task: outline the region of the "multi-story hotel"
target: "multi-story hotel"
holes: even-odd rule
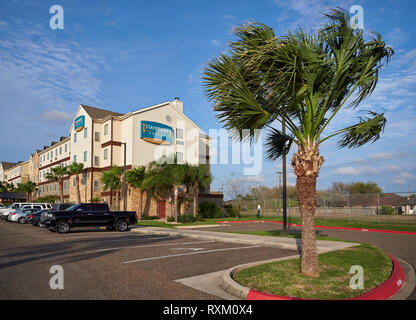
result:
[[[35,198],[51,195],[59,195],[59,186],[57,182],[47,181],[46,176],[53,167],[61,165],[67,166],[74,162],[83,163],[84,169],[80,177],[80,187],[81,201],[86,202],[98,198],[112,205],[116,202],[114,196],[109,190],[104,190],[101,181],[102,173],[111,169],[114,165],[122,167],[125,161],[127,170],[143,165],[159,159],[163,156],[169,156],[176,155],[178,163],[203,164],[209,165],[209,137],[201,133],[199,127],[183,113],[183,102],[177,98],[173,101],[169,101],[124,114],[84,105],[79,106],[69,131],[68,137],[62,137],[50,145],[36,150],[25,163],[19,163],[7,170],[7,182],[16,181],[20,182],[25,173],[28,180],[36,182],[38,190],[34,194]],[[144,214],[157,215],[162,218],[172,214],[172,207],[169,199],[157,201],[145,194],[143,201],[145,210]],[[63,184],[64,198],[66,202],[76,202],[76,181],[75,176],[67,176]],[[129,186],[127,194],[127,210],[139,211],[139,205],[140,191]],[[222,194],[209,193],[209,188],[200,197],[213,201],[222,199]],[[120,202],[121,208],[125,207],[121,196]]]

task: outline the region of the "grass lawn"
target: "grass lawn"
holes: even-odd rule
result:
[[[346,299],[356,297],[376,287],[388,279],[392,271],[392,261],[386,254],[376,247],[366,244],[361,245],[333,252],[321,254],[318,256],[321,272],[318,278],[307,277],[301,274],[300,269],[300,259],[295,259],[270,263],[256,266],[242,270],[233,276],[236,281],[246,287],[272,294],[308,299]],[[364,273],[364,289],[358,289],[354,290],[349,287],[350,280],[354,274],[349,274],[350,268],[354,265],[359,265],[363,267]]]
[[[377,221],[363,220],[353,220],[356,218],[352,218],[350,222],[346,219],[338,219],[330,218],[324,219],[318,216],[315,220],[315,225],[345,227],[364,229],[390,230],[403,231],[411,231],[416,232],[416,222],[410,221],[386,221],[379,224]],[[243,221],[258,220],[256,216],[243,216],[238,219],[236,218],[226,218],[206,219],[203,221],[198,221],[193,223],[171,224],[159,221],[149,220],[143,220],[138,222],[137,225],[164,227],[171,228],[177,226],[190,226],[203,225],[216,224],[217,221]],[[301,224],[301,220],[300,217],[291,217],[288,220],[289,223],[297,224]],[[262,220],[278,221],[282,222],[282,217],[275,217],[262,217]]]
[[[301,233],[293,233],[293,231],[290,233],[286,235],[282,234],[282,231],[276,230],[272,230],[250,231],[230,231],[210,230],[206,230],[208,231],[212,231],[229,233],[244,234],[263,236],[285,237],[290,238],[301,239]],[[350,242],[354,242],[352,241],[346,241],[341,239],[325,236],[316,235],[316,239],[319,240],[335,241]]]

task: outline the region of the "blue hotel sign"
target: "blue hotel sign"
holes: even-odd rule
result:
[[[74,120],[74,130],[78,132],[82,130],[85,126],[85,116],[83,115],[78,117]]]
[[[149,121],[141,121],[141,139],[152,143],[159,144],[173,144],[173,131],[172,127],[160,123]]]

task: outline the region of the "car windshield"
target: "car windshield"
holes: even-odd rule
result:
[[[15,209],[19,208],[20,205],[18,204],[14,204],[10,206],[11,209]]]
[[[80,205],[81,204],[76,204],[71,206],[68,208],[64,210],[66,211],[75,211],[77,207],[78,208]]]

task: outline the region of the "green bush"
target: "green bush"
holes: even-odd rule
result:
[[[380,214],[385,215],[391,215],[395,214],[395,208],[393,207],[386,206],[382,206],[380,210],[379,209]]]
[[[141,219],[142,220],[153,220],[160,219],[156,216],[143,215]]]
[[[167,220],[167,222],[175,222],[175,218],[173,217],[168,217]]]
[[[229,205],[224,205],[225,213],[226,211],[227,216],[232,217],[237,217],[238,213],[237,207],[236,207],[231,204],[227,204]]]
[[[197,219],[191,215],[182,215],[178,217],[178,222],[181,223],[192,223],[196,221]]]
[[[199,205],[198,214],[200,215],[204,218],[212,219],[213,218],[218,218],[223,217],[224,213],[222,209],[217,205],[215,203],[207,202],[203,202]]]

